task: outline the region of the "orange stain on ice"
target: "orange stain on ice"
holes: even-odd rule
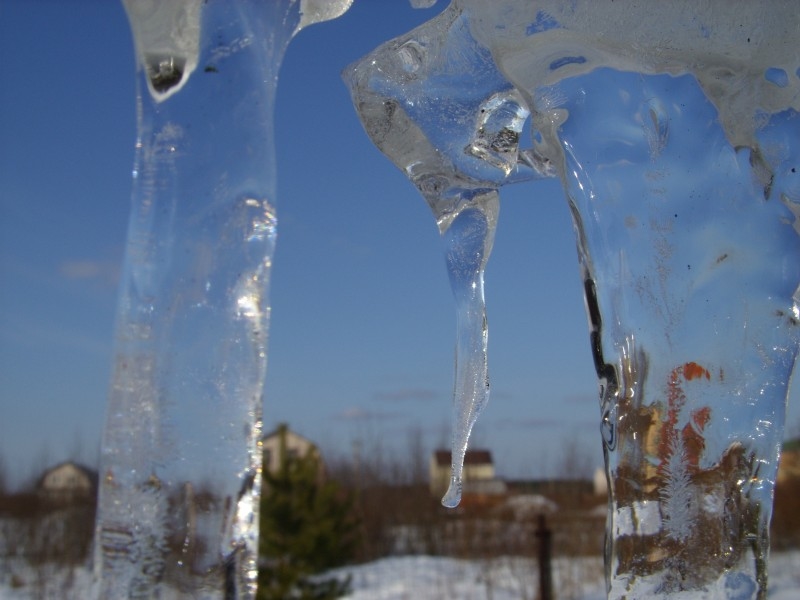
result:
[[[704,377],[708,380],[710,380],[710,374],[708,370],[694,362],[689,362],[672,371],[673,379],[675,376],[677,371],[681,370],[684,378],[688,381],[690,381],[696,378]]]
[[[688,466],[691,472],[699,467],[699,460],[705,446],[703,432],[711,417],[711,409],[707,407],[701,407],[691,411],[689,422],[682,429],[678,428],[681,412],[687,402],[687,398],[683,386],[685,382],[701,379],[711,380],[711,376],[708,370],[696,362],[688,362],[671,370],[667,383],[667,410],[666,419],[662,425],[658,449],[661,462],[661,469],[663,469],[673,450],[675,440],[679,437],[685,452]]]

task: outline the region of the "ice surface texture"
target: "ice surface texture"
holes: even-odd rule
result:
[[[276,231],[273,111],[277,75],[284,50],[293,34],[306,25],[342,14],[352,0],[214,1],[186,0],[176,1],[124,0],[136,44],[139,78],[138,133],[132,208],[116,327],[115,358],[102,451],[95,562],[101,598],[157,598],[168,589],[193,598],[253,598],[256,584],[261,421],[269,317],[268,284]]]
[[[606,560],[609,597],[665,596],[742,598],[766,597],[768,528],[789,381],[798,348],[800,154],[800,47],[796,42],[800,19],[795,2],[556,2],[454,0],[438,18],[379,48],[344,72],[357,110],[371,140],[411,179],[429,204],[445,240],[448,268],[457,302],[458,332],[453,436],[453,477],[444,504],[456,505],[461,485],[461,461],[472,425],[488,397],[485,314],[482,272],[490,252],[501,185],[551,175],[560,176],[573,217],[590,326],[590,339],[600,385],[600,418],[610,493]],[[531,128],[531,148],[519,148],[525,126]]]
[[[456,367],[453,418],[451,483],[443,503],[454,507],[460,502],[462,465],[469,434],[489,395],[487,356],[488,331],[483,288],[483,271],[491,251],[499,208],[497,189],[505,182],[538,178],[555,173],[531,150],[519,150],[522,128],[529,115],[520,96],[500,74],[489,51],[475,42],[466,19],[457,5],[451,4],[440,16],[407,35],[391,41],[346,70],[344,74],[363,125],[373,141],[411,180],[429,204],[444,240],[447,267],[457,307]]]

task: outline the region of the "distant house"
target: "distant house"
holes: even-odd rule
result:
[[[462,478],[463,492],[464,496],[471,495],[490,496],[506,494],[506,488],[505,483],[496,477],[491,451],[484,449],[476,449],[466,451]],[[439,449],[433,452],[429,465],[430,487],[431,493],[436,496],[441,496],[446,492],[450,482],[451,466],[451,451]]]
[[[594,494],[598,496],[606,496],[608,493],[608,486],[606,474],[604,468],[597,468],[594,473],[593,478],[593,482]]]
[[[67,461],[59,464],[45,471],[37,484],[37,493],[45,500],[66,501],[91,498],[95,493],[97,481],[97,473],[93,470],[71,461]]]
[[[319,462],[321,471],[322,463],[317,446],[306,438],[290,430],[286,424],[280,424],[274,431],[262,437],[263,467],[264,471],[274,473],[278,471],[283,461],[284,456],[288,459],[304,457],[310,455],[314,456]]]

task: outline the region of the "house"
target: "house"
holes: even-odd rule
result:
[[[288,459],[304,457],[312,454],[318,461],[322,472],[322,463],[317,446],[306,438],[290,430],[286,424],[282,423],[272,432],[263,436],[261,441],[263,456],[263,470],[270,473],[277,473],[285,457]]]
[[[484,449],[466,450],[462,478],[462,488],[464,496],[470,495],[481,496],[494,496],[506,494],[506,484],[496,477],[491,451]],[[440,496],[446,492],[450,482],[451,466],[451,451],[439,449],[433,452],[429,466],[430,490],[433,495]]]
[[[600,467],[595,470],[593,477],[593,482],[594,494],[598,496],[607,496],[608,492],[608,485],[606,473],[604,468]]]
[[[37,484],[37,492],[43,499],[51,501],[69,501],[81,499],[87,499],[93,497],[96,491],[97,473],[93,470],[71,461],[66,461],[46,470]]]

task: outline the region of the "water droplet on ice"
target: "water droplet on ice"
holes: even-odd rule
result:
[[[462,493],[462,480],[458,477],[452,477],[447,491],[441,501],[442,505],[448,508],[454,508],[458,506],[460,502]]]

